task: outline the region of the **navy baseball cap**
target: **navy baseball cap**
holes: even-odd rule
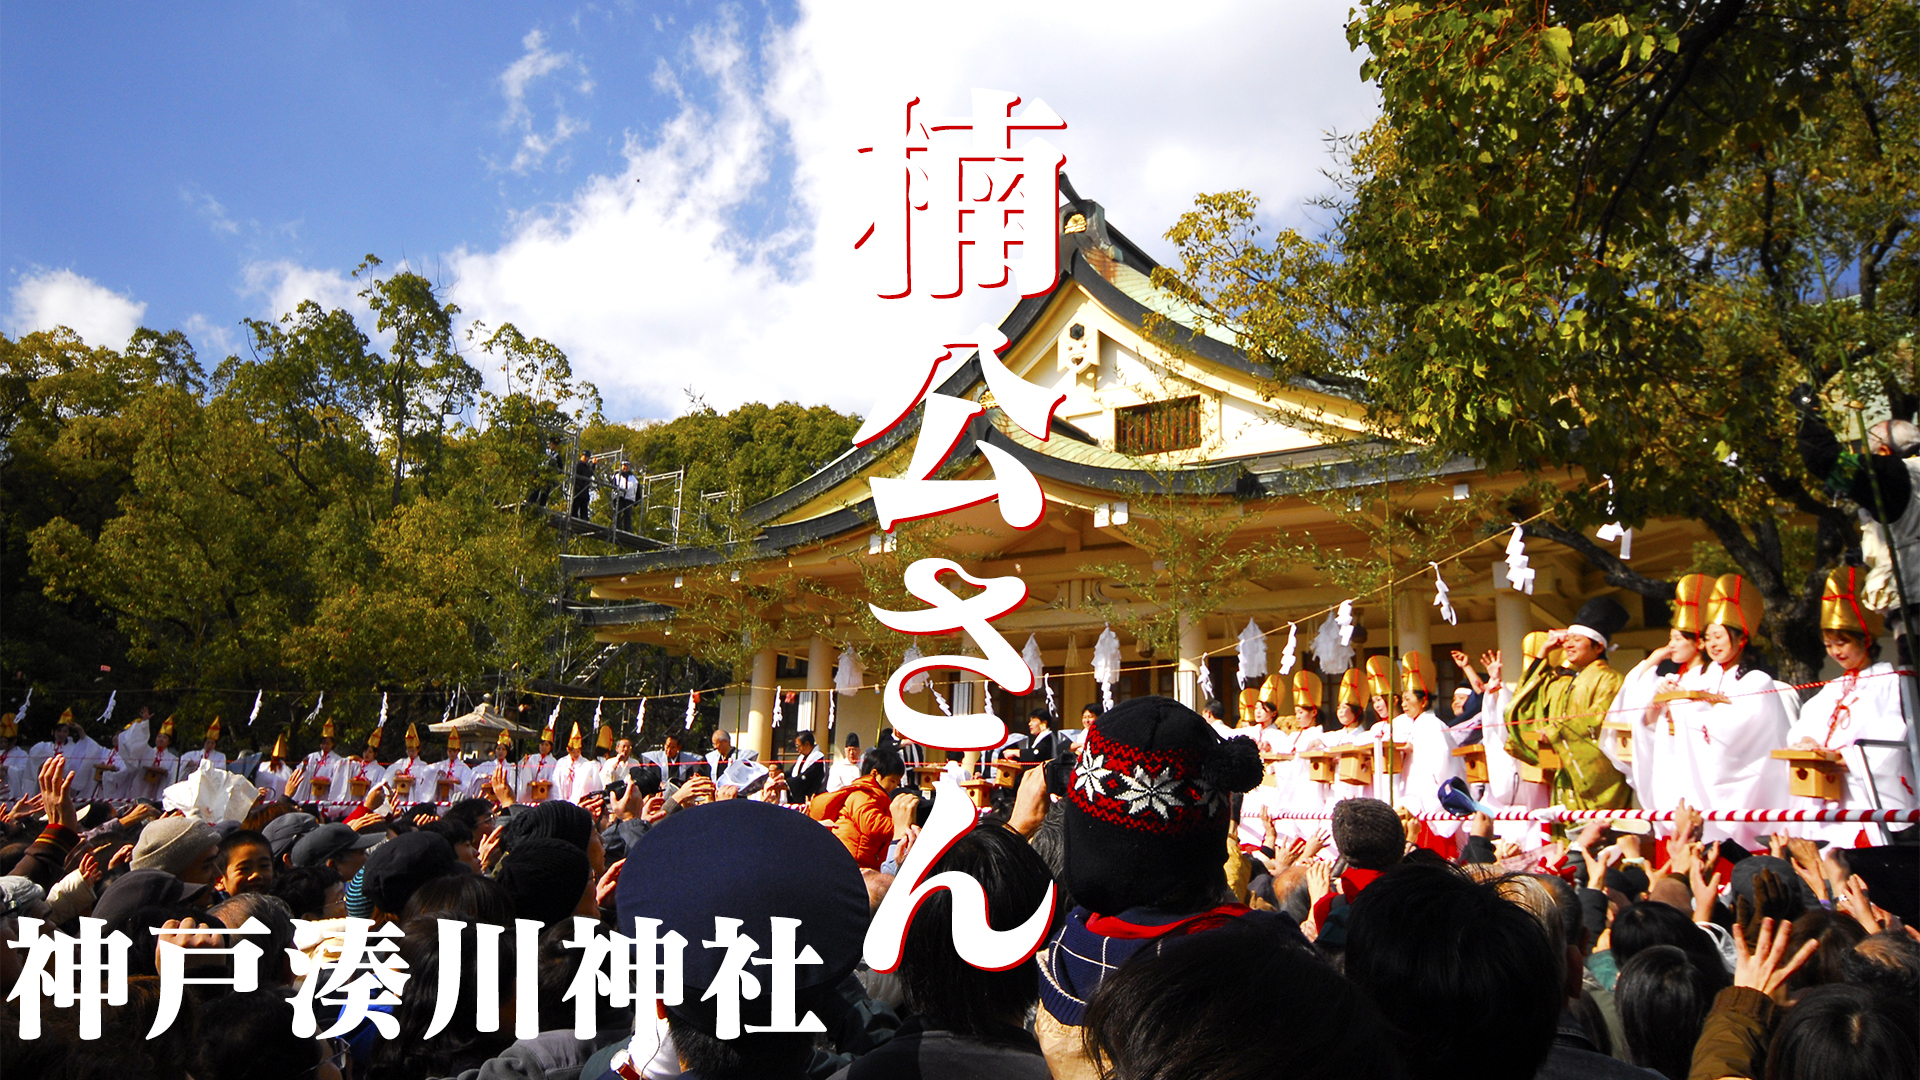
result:
[[[820,1001],[850,973],[860,960],[869,919],[868,895],[858,865],[844,844],[829,830],[804,815],[763,802],[740,799],[699,806],[671,815],[647,832],[630,850],[615,894],[620,930],[632,934],[635,918],[659,919],[661,935],[674,930],[686,938],[683,1005],[668,1008],[678,1017],[704,1031],[715,1030],[714,1004],[700,999],[718,972],[727,950],[702,948],[700,942],[714,938],[716,917],[741,919],[739,933],[760,943],[763,957],[772,939],[771,918],[799,919],[796,947],[814,949],[822,962],[796,968],[796,1008],[803,1011]],[[743,1024],[768,1024],[771,995],[741,1002]]]

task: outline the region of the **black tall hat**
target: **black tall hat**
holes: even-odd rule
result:
[[[1580,609],[1569,631],[1594,639],[1604,646],[1610,644],[1612,637],[1625,626],[1629,618],[1628,612],[1614,599],[1602,596],[1588,600]]]

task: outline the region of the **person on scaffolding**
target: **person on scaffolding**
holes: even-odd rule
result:
[[[527,499],[528,503],[544,509],[548,504],[557,477],[565,473],[566,462],[562,449],[562,440],[556,436],[550,436],[547,441],[546,459],[537,475]]]
[[[1802,384],[1790,397],[1801,413],[1798,447],[1810,473],[1824,480],[1830,493],[1843,495],[1858,507],[1862,525],[1861,550],[1869,569],[1861,597],[1867,606],[1879,612],[1894,632],[1899,667],[1910,667],[1916,654],[1907,639],[1908,621],[1920,628],[1920,498],[1913,497],[1920,488],[1920,427],[1906,420],[1884,420],[1867,429],[1867,455],[1848,452],[1819,413],[1815,391]],[[1906,596],[1893,579],[1895,565]],[[1900,616],[1903,599],[1907,606],[1905,621]],[[1869,527],[1878,522],[1884,530]]]
[[[585,520],[590,517],[590,503],[594,480],[595,468],[591,454],[582,448],[573,469],[570,515],[575,518]]]
[[[612,478],[613,492],[613,525],[616,530],[632,533],[632,511],[639,495],[639,477],[633,473],[631,461],[621,460],[618,473]]]

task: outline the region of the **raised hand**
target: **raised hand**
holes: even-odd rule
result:
[[[1036,767],[1025,771],[1020,780],[1016,794],[1015,803],[1007,824],[1022,836],[1031,838],[1043,824],[1050,805],[1044,777],[1044,769]]]
[[[1585,851],[1590,851],[1594,845],[1598,842],[1605,830],[1604,822],[1594,821],[1583,827],[1577,835],[1572,847]]]
[[[476,854],[483,869],[491,870],[500,855],[504,854],[501,848],[506,827],[502,824],[495,827],[482,841]]]
[[[1689,882],[1694,902],[1693,917],[1696,922],[1710,922],[1719,892],[1725,881],[1724,876],[1716,872],[1710,880],[1705,878],[1706,861],[1698,858],[1691,865],[1689,871]]]
[[[1782,961],[1791,936],[1786,927],[1777,928],[1771,917],[1761,919],[1754,929],[1755,943],[1750,950],[1742,933],[1735,931],[1734,938],[1736,958],[1733,986],[1757,990],[1779,1001],[1783,1001],[1781,990],[1787,978],[1804,964],[1819,948],[1819,939],[1808,940],[1790,960]]]
[[[364,814],[346,823],[356,832],[366,832],[385,827],[388,820],[388,815],[378,811]]]
[[[208,921],[199,921],[189,918],[180,920],[166,920],[156,932],[155,956],[156,968],[160,967],[160,949],[164,943],[170,943],[186,950],[185,968],[219,966],[226,964],[226,957],[206,950],[224,949],[226,937],[224,925],[215,930],[216,924]]]
[[[1752,878],[1753,899],[1750,903],[1745,897],[1737,898],[1735,904],[1735,921],[1740,932],[1750,940],[1754,938],[1762,921],[1778,919],[1784,922],[1795,902],[1790,887],[1770,870],[1762,870]]]
[[[1841,910],[1849,914],[1871,935],[1887,928],[1884,912],[1871,903],[1867,884],[1858,874],[1849,876],[1845,890],[1840,893],[1838,901]]]
[[[62,825],[73,827],[78,819],[70,795],[70,788],[74,774],[65,768],[64,753],[56,753],[43,764],[39,773],[42,803],[48,826]]]
[[[1324,829],[1316,829],[1306,840],[1305,849],[1301,857],[1304,860],[1311,860],[1324,848],[1329,838],[1329,832]]]
[[[1503,669],[1503,655],[1498,649],[1482,653],[1481,662],[1487,673],[1486,680],[1489,687],[1500,683]]]
[[[894,836],[903,836],[908,828],[914,825],[917,809],[920,802],[920,796],[910,793],[902,793],[894,797],[890,806],[893,823]]]
[[[609,866],[597,882],[595,892],[596,902],[604,908],[612,903],[625,860],[621,859]]]
[[[1680,799],[1676,808],[1673,820],[1673,837],[1684,842],[1698,841],[1702,838],[1704,831],[1704,823],[1697,810],[1689,806],[1685,800]]]
[[[1307,864],[1306,873],[1310,902],[1314,906],[1332,891],[1332,866],[1324,861],[1316,860]]]
[[[1789,838],[1786,844],[1786,850],[1797,875],[1808,885],[1817,899],[1833,900],[1833,894],[1823,873],[1818,850],[1811,840],[1803,838]]]
[[[701,776],[696,776],[681,785],[673,795],[674,801],[685,807],[697,805],[714,800],[717,793],[711,778]]]
[[[105,873],[105,869],[100,865],[95,850],[89,849],[81,855],[77,868],[83,879],[88,883],[89,887],[97,891]]]

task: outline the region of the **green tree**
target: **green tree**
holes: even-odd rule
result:
[[[64,328],[11,339],[0,337],[0,589],[5,617],[0,623],[0,666],[9,678],[20,672],[54,692],[90,690],[102,684],[103,668],[125,671],[128,647],[107,613],[88,595],[48,596],[32,573],[30,536],[52,520],[68,520],[92,534],[119,513],[119,500],[129,481],[143,432],[122,413],[141,394],[157,386],[192,388],[202,380],[198,363],[182,334],[138,330],[125,353],[87,346],[73,331]]]
[[[442,300],[432,283],[419,274],[406,270],[386,278],[372,277],[370,272],[382,262],[369,254],[354,275],[370,277],[359,295],[376,316],[376,330],[393,338],[384,358],[377,358],[379,386],[376,409],[393,454],[391,505],[398,506],[409,460],[421,479],[423,490],[429,489],[444,451],[448,419],[463,414],[473,403],[482,382],[478,373],[459,355],[454,345],[453,320],[460,308]]]
[[[1383,98],[1380,122],[1342,145],[1347,177],[1326,239],[1261,242],[1246,193],[1202,200],[1177,228],[1184,282],[1282,376],[1328,371],[1365,380],[1376,430],[1395,439],[1536,476],[1570,468],[1587,480],[1570,491],[1537,485],[1554,517],[1533,531],[1577,547],[1616,584],[1660,596],[1671,586],[1637,576],[1578,531],[1603,520],[1677,516],[1702,521],[1768,601],[1767,628],[1792,679],[1817,668],[1819,579],[1850,541],[1850,516],[1805,475],[1795,452],[1787,392],[1801,381],[1830,387],[1845,373],[1878,389],[1896,416],[1916,409],[1911,337],[1920,308],[1920,208],[1916,6],[1903,0],[1665,3],[1370,3],[1355,11],[1348,35]],[[1798,514],[1817,534],[1813,567],[1792,567],[1783,528]],[[1305,314],[1308,333],[1283,331],[1289,310]],[[1593,489],[1604,476],[1616,480],[1613,497]]]

